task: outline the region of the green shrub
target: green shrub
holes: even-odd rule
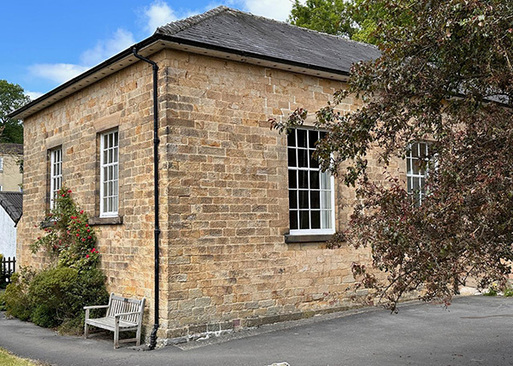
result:
[[[66,324],[65,329],[76,327],[81,328],[83,324],[83,319],[84,315],[83,306],[102,303],[106,303],[108,296],[104,283],[105,279],[101,271],[97,269],[91,269],[79,271],[75,268],[63,267],[58,267],[43,271],[36,276],[30,285],[29,290],[29,296],[32,310],[31,317],[32,321],[36,324],[43,327],[54,327]],[[69,331],[79,331],[77,330],[69,329]],[[70,323],[74,325],[70,328]]]
[[[7,315],[13,316],[18,318],[21,320],[29,320],[31,315],[32,310],[29,299],[29,285],[31,281],[35,276],[35,272],[27,268],[20,268],[20,270],[12,275],[10,284],[6,288],[4,296]]]
[[[4,290],[0,290],[0,311],[4,311],[6,310],[5,307],[5,293],[4,295],[5,291]]]

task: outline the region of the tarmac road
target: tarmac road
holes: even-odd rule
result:
[[[145,352],[126,345],[118,350],[112,350],[112,339],[84,339],[77,337],[61,336],[52,331],[0,315],[0,346],[20,356],[43,361],[59,366],[100,365],[153,365],[200,366],[204,365],[241,366],[266,366],[275,363],[287,363],[291,366],[327,366],[444,365],[448,366],[465,365],[513,365],[513,298],[472,296],[457,298],[448,309],[438,305],[419,303],[403,305],[397,315],[381,309],[368,309],[356,312],[332,314],[296,322],[277,324],[201,342],[192,342],[181,347],[171,346]]]

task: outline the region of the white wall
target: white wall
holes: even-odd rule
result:
[[[14,223],[3,207],[0,206],[0,253],[5,257],[11,257],[11,258],[16,256],[16,228],[14,225]]]

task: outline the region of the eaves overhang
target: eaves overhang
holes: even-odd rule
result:
[[[305,64],[300,62],[258,54],[243,51],[175,37],[159,34],[154,35],[132,46],[66,82],[8,115],[9,118],[24,119],[85,88],[110,75],[140,61],[133,54],[133,47],[136,47],[140,55],[147,57],[164,49],[174,49],[192,53],[252,64],[329,79],[340,81],[347,81],[349,74],[349,70],[341,70],[317,65]]]

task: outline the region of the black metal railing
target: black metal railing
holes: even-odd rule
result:
[[[5,258],[4,256],[1,260],[0,265],[0,288],[5,288],[8,283],[9,285],[12,274],[15,272],[16,268],[16,261],[15,257],[10,258],[10,257]]]

